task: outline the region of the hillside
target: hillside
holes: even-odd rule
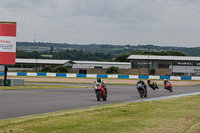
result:
[[[148,51],[149,48],[149,51],[178,51],[183,53],[187,55],[188,56],[200,56],[200,47],[177,47],[165,46],[147,45],[119,45],[101,44],[87,44],[83,45],[77,44],[57,43],[50,43],[38,42],[34,44],[35,43],[27,42],[17,42],[17,50],[22,50],[27,52],[31,52],[35,50],[35,46],[37,49],[37,51],[48,52],[54,52],[66,50],[82,50],[83,52],[90,53],[99,53],[110,54],[113,56],[132,52],[137,51]]]

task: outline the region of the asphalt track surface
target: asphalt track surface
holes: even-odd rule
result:
[[[45,113],[54,112],[58,111],[74,109],[95,106],[109,104],[129,101],[145,99],[153,98],[157,98],[165,96],[184,94],[196,92],[200,92],[200,85],[194,86],[186,86],[174,87],[172,93],[166,90],[161,85],[158,90],[153,90],[147,86],[148,94],[147,98],[141,98],[137,90],[135,85],[107,85],[108,91],[108,97],[107,101],[97,101],[94,91],[91,84],[77,84],[75,85],[91,86],[90,88],[60,89],[48,89],[26,90],[0,90],[0,119],[4,119],[24,116]],[[57,84],[56,82],[51,84]],[[61,85],[67,85],[62,83]],[[41,82],[37,84],[42,84]],[[50,83],[47,84],[51,85]]]

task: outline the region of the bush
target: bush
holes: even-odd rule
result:
[[[110,66],[110,67],[106,69],[106,73],[113,74],[118,73],[118,68],[114,66]]]
[[[42,72],[50,72],[51,70],[51,66],[47,65],[46,65],[39,71]]]
[[[153,68],[151,68],[150,71],[150,75],[155,75],[156,70]]]
[[[64,66],[58,66],[52,70],[53,72],[62,73],[67,73],[68,71],[66,67]]]

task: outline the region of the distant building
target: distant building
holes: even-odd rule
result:
[[[54,68],[55,67],[61,65],[68,67],[72,67],[73,61],[69,60],[62,60],[46,59],[24,59],[16,58],[16,65],[7,67],[10,69],[8,70],[28,70],[26,71],[31,70],[40,69],[46,65],[49,65]]]
[[[120,69],[130,69],[131,67],[131,63],[123,62],[109,62],[93,61],[73,61],[73,67],[71,68],[94,68],[92,69],[99,68],[104,68],[102,69],[107,68],[111,66],[114,66]]]
[[[199,76],[200,74],[200,57],[179,56],[163,56],[145,55],[131,55],[126,59],[129,59],[131,63],[131,69],[149,69],[153,68],[158,69],[170,69],[172,75],[176,75],[195,76]]]
[[[131,67],[131,63],[117,62],[109,62],[91,61],[79,61],[63,60],[45,59],[24,59],[16,58],[16,65],[8,67],[10,71],[23,70],[31,70],[40,69],[46,65],[49,65],[54,68],[55,67],[61,65],[65,66],[69,68],[84,69],[93,69],[100,68],[104,69],[110,67],[110,66],[114,66],[120,69],[130,69]]]

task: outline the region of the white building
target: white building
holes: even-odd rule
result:
[[[193,76],[193,75],[198,76],[200,75],[200,57],[181,56],[163,56],[145,55],[131,55],[126,59],[129,59],[131,63],[131,68],[134,69],[142,69],[140,68],[149,69],[153,68],[158,69],[169,69],[171,70],[171,74]]]
[[[73,61],[69,60],[62,60],[46,59],[24,59],[16,58],[15,63],[16,61],[16,65],[12,66],[8,66],[9,70],[32,70],[38,68],[36,69],[40,69],[46,65],[51,65],[49,66],[55,67],[61,65],[69,67],[72,67]]]
[[[27,70],[40,69],[46,65],[51,65],[49,66],[55,67],[61,65],[65,66],[69,68],[94,68],[92,69],[99,68],[107,68],[111,66],[114,66],[119,68],[120,69],[130,69],[131,67],[131,63],[117,62],[108,62],[90,61],[79,61],[63,60],[45,59],[24,59],[16,58],[16,65],[12,66],[8,66],[9,70]]]
[[[111,66],[114,66],[120,69],[130,69],[131,67],[131,63],[119,62],[108,62],[92,61],[73,61],[73,65],[72,68],[107,68]]]

